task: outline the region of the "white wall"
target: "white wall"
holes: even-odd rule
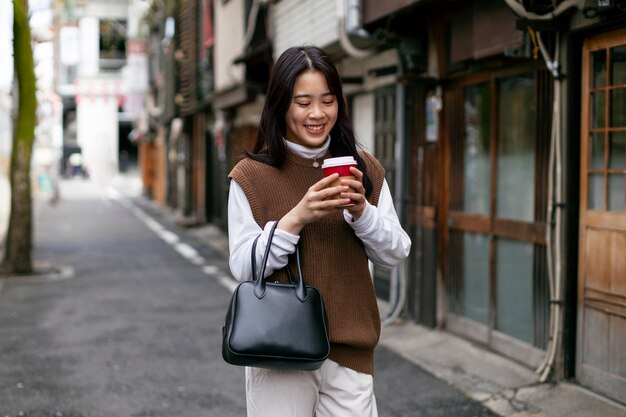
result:
[[[0,104],[0,175],[4,174],[2,161],[7,157],[10,151],[11,137],[11,122],[10,117],[12,105],[11,94],[14,73],[13,68],[13,34],[12,30],[13,24],[13,13],[12,2],[0,1],[0,64]]]
[[[78,142],[82,149],[85,164],[92,178],[101,185],[107,185],[117,172],[118,168],[118,144],[119,136],[118,99],[117,95],[120,91],[120,80],[92,80],[88,82],[82,81],[79,87],[79,100],[77,106],[77,136]]]
[[[339,40],[337,0],[283,0],[274,4],[273,18],[274,48],[274,56],[275,60],[283,52],[290,47],[306,44],[319,46],[323,48]]]
[[[359,142],[365,149],[371,153],[374,153],[374,94],[360,94],[353,97],[353,110],[352,119],[356,137]]]
[[[349,85],[345,86],[344,91],[348,94],[354,94],[364,91],[373,91],[378,88],[394,83],[398,80],[396,74],[375,77],[369,71],[379,68],[394,66],[398,65],[398,52],[393,48],[365,58],[355,58],[347,57],[337,63],[339,73],[344,77],[363,77],[363,84],[357,86]]]
[[[99,19],[95,17],[89,16],[80,19],[79,24],[79,49],[80,53],[79,74],[82,77],[90,77],[97,76],[99,72]]]
[[[0,107],[0,249],[6,232],[10,207],[10,192],[8,178],[8,173],[12,136],[11,117],[12,101],[10,96],[13,78],[13,59],[12,55],[13,48],[12,41],[13,13],[12,2],[8,1],[0,1],[0,64]]]
[[[244,65],[233,65],[233,60],[243,53],[244,32],[245,34],[244,22],[243,0],[231,0],[223,5],[221,0],[214,0],[215,39],[214,60],[215,88],[218,92],[243,82],[244,72]]]
[[[130,0],[87,0],[85,6],[81,9],[84,11],[81,15],[88,16],[94,16],[103,19],[126,19],[128,14],[128,8]]]

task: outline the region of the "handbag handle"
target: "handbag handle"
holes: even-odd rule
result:
[[[299,244],[296,244],[295,250],[296,264],[297,268],[298,280],[296,287],[296,295],[299,300],[303,302],[306,298],[307,294],[306,293],[306,288],[304,282],[301,266],[301,260],[300,255]],[[290,283],[294,282],[292,278],[291,272],[288,265],[285,267]]]
[[[257,243],[261,235],[262,234],[258,234],[254,240],[252,248],[251,253],[252,280],[255,281],[256,279],[256,249]]]
[[[253,280],[255,283],[254,292],[256,297],[260,299],[264,296],[265,292],[265,281],[264,276],[267,263],[275,230],[277,226],[278,222],[277,220],[271,228],[268,236],[266,248],[263,257],[261,270],[259,275],[257,278],[256,271],[255,252],[257,240],[261,235],[257,236],[253,245],[252,258],[252,268],[253,266],[252,274]]]
[[[264,254],[262,261],[262,269],[259,276],[262,279],[264,276],[266,266],[269,255],[271,244],[278,222],[275,222],[271,228],[268,237],[267,245]],[[257,282],[256,267],[256,249],[257,243],[261,235],[260,233],[255,239],[252,248],[251,255],[252,277],[252,281]]]
[[[256,297],[260,299],[265,295],[266,289],[266,284],[264,276],[275,230],[277,226],[278,222],[275,222],[269,233],[267,243],[262,262],[262,267],[258,278],[256,275],[256,269],[255,252],[258,239],[260,235],[256,237],[253,245],[251,258],[252,266],[252,274],[255,285],[254,292]],[[299,278],[295,288],[297,297],[300,301],[304,301],[306,298],[306,290],[302,276],[299,246],[296,244],[296,257],[297,269]],[[290,282],[292,282],[292,278],[288,266],[286,268]]]
[[[258,234],[254,240],[251,253],[252,278],[252,281],[256,281],[256,249],[257,243],[261,235],[262,234]],[[288,276],[289,282],[290,283],[294,283],[289,268],[285,267]]]

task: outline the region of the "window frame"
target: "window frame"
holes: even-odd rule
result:
[[[548,306],[546,256],[546,227],[545,218],[547,199],[547,162],[549,146],[549,132],[552,103],[552,86],[550,76],[544,69],[536,65],[530,64],[487,73],[468,76],[454,80],[447,86],[445,95],[446,135],[446,159],[448,174],[445,215],[445,245],[444,264],[445,278],[448,291],[448,302],[446,307],[447,323],[450,330],[487,345],[512,357],[523,358],[531,363],[540,362],[543,356],[542,350],[547,344],[547,320]],[[535,196],[533,221],[527,221],[503,218],[497,215],[497,182],[498,104],[498,81],[504,78],[531,73],[535,76],[535,98],[537,102],[535,140],[535,178],[533,187]],[[533,254],[532,299],[533,331],[531,343],[516,339],[497,330],[496,268],[498,239],[506,239],[533,244]],[[497,115],[489,120],[490,174],[488,214],[471,213],[463,211],[463,158],[465,134],[464,105],[463,88],[487,82],[489,93],[489,109],[491,115]],[[462,275],[463,233],[473,233],[488,237],[489,241],[488,311],[488,319],[486,325],[464,317],[462,307],[464,279]]]

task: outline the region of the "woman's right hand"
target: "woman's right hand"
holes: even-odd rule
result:
[[[349,187],[340,185],[334,187],[326,188],[340,176],[337,174],[333,174],[322,179],[310,187],[305,195],[296,206],[283,217],[279,222],[277,228],[292,234],[298,235],[304,226],[320,219],[349,203],[351,199],[330,198],[344,192],[348,191]]]

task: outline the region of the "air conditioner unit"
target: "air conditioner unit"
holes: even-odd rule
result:
[[[626,12],[626,0],[587,0],[582,11],[584,16],[588,18],[594,18],[599,16],[605,18],[618,16]]]
[[[600,12],[614,9],[615,7],[615,3],[617,3],[613,0],[597,0],[597,8]]]

